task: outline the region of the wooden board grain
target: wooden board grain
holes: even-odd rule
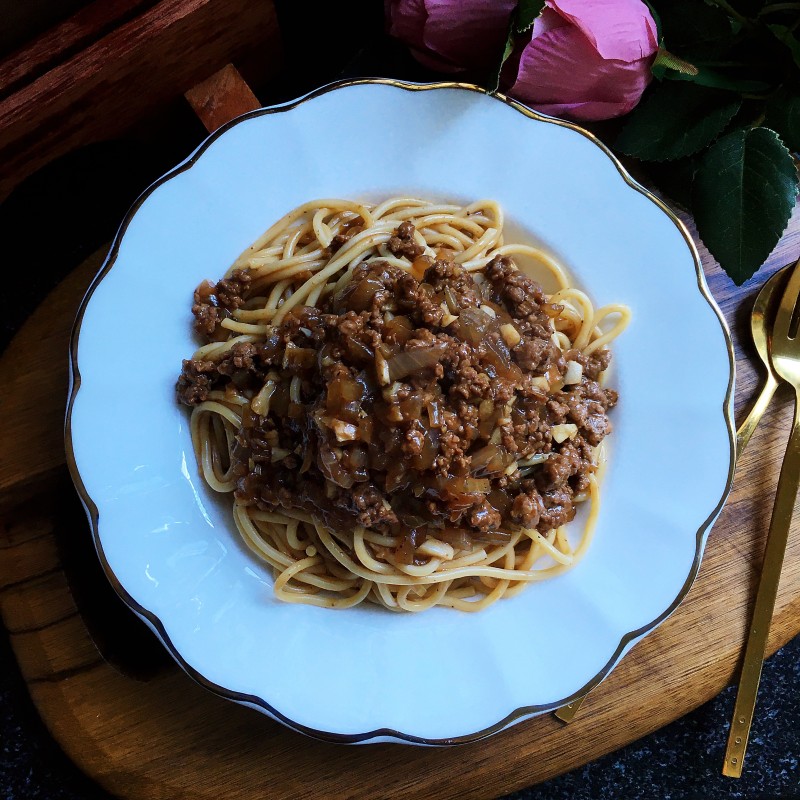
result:
[[[231,61],[251,67],[246,77],[262,80],[273,72],[282,57],[277,20],[271,0],[160,0],[154,3],[135,0],[102,0],[0,65],[0,160],[4,167],[0,176],[0,200],[21,180],[55,158],[89,143],[114,138]]]
[[[6,388],[0,433],[6,453],[0,465],[0,612],[35,704],[57,740],[76,763],[116,796],[146,800],[168,798],[354,798],[493,798],[579,766],[663,726],[716,695],[734,676],[744,638],[791,411],[788,394],[780,390],[741,460],[731,497],[712,531],[698,578],[678,611],[634,649],[588,699],[577,719],[567,729],[550,715],[538,717],[482,742],[446,749],[385,745],[349,747],[308,740],[259,714],[210,695],[169,662],[132,678],[123,657],[120,670],[109,663],[102,634],[79,608],[81,591],[64,573],[68,555],[89,543],[88,529],[65,477],[62,428],[68,378],[65,355],[72,321],[81,298],[102,261],[102,250],[73,273],[49,296],[12,343],[0,363],[0,374]],[[772,272],[800,256],[800,212],[796,211],[788,232],[752,285],[737,289],[701,247],[708,282],[731,327],[737,358],[736,408],[739,416],[759,386],[759,374],[748,332],[748,312],[756,292]],[[800,631],[800,515],[795,516],[768,646],[770,654]],[[194,99],[205,108],[202,92]],[[148,652],[137,644],[130,650]]]
[[[51,68],[75,54],[110,31],[124,21],[131,18],[146,5],[153,5],[153,0],[96,0],[43,33],[27,45],[18,49],[0,62],[0,97],[7,97],[26,83],[38,78]]]

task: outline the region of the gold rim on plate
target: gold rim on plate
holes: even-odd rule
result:
[[[576,124],[539,113],[500,93],[493,93],[475,85],[457,82],[443,82],[416,84],[393,79],[368,78],[338,81],[324,86],[291,103],[252,111],[233,119],[210,135],[189,158],[161,177],[143,192],[128,211],[115,237],[105,262],[84,296],[72,330],[70,345],[71,385],[65,420],[65,446],[68,468],[77,491],[89,517],[94,542],[104,574],[123,601],[155,631],[172,656],[190,677],[202,686],[221,697],[261,709],[290,728],[319,740],[337,743],[362,743],[375,739],[388,738],[419,745],[453,745],[474,742],[499,732],[524,718],[554,710],[574,702],[591,691],[611,672],[628,646],[651,631],[673,613],[689,591],[698,572],[703,552],[705,535],[720,512],[731,489],[735,466],[735,428],[731,405],[735,376],[735,361],[732,341],[725,319],[709,291],[696,247],[684,224],[662,200],[634,180],[607,146],[596,137]],[[145,200],[160,186],[193,166],[213,142],[237,124],[254,117],[290,111],[308,101],[341,88],[369,84],[390,86],[412,92],[446,89],[458,89],[490,96],[518,111],[528,118],[570,129],[584,136],[604,152],[630,187],[652,201],[677,227],[691,252],[695,267],[698,289],[716,315],[724,336],[730,367],[728,384],[722,409],[730,440],[729,468],[724,490],[714,509],[697,531],[695,556],[685,582],[671,604],[651,622],[622,636],[613,654],[601,670],[575,693],[555,702],[518,708],[493,725],[470,734],[440,739],[420,737],[387,728],[382,728],[358,734],[340,734],[314,729],[291,720],[261,698],[228,689],[211,681],[186,662],[170,639],[161,620],[134,600],[122,585],[107,561],[99,534],[99,512],[84,485],[75,461],[72,440],[72,409],[81,384],[77,355],[82,322],[86,308],[96,288],[115,264],[121,242],[132,219]]]

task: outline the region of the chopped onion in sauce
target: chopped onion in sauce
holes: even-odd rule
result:
[[[470,470],[473,475],[486,476],[496,475],[502,473],[513,460],[513,456],[501,445],[494,443],[490,443],[485,446],[471,455],[471,465]]]
[[[567,369],[562,380],[564,385],[571,385],[580,384],[583,376],[583,367],[579,362],[572,360],[567,362]]]
[[[511,322],[505,323],[500,327],[500,331],[507,346],[511,348],[515,347],[521,340],[521,335]]]
[[[554,425],[551,430],[553,440],[560,444],[568,439],[572,439],[577,435],[578,429],[577,425],[573,423],[566,423],[564,424]]]
[[[442,345],[435,345],[428,348],[418,348],[399,353],[387,361],[389,379],[387,383],[413,374],[436,365],[444,354],[446,348]]]
[[[552,456],[552,452],[545,453],[536,453],[526,458],[517,461],[517,466],[521,468],[535,466],[544,462]]]
[[[418,554],[424,555],[443,560],[448,561],[453,559],[455,554],[454,548],[449,544],[429,536],[417,549]]]

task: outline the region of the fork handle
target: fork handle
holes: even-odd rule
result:
[[[779,583],[782,565],[800,480],[800,390],[796,389],[794,422],[780,474],[751,623],[745,651],[722,774],[732,777],[740,777],[754,711],[766,646]]]
[[[773,377],[772,370],[768,368],[766,381],[755,403],[737,432],[736,443],[736,455],[738,460],[754,432],[771,400],[778,386],[778,381]]]

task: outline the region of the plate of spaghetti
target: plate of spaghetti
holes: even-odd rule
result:
[[[80,311],[73,338],[67,449],[73,477],[89,516],[99,557],[112,585],[194,679],[224,697],[251,706],[306,734],[333,741],[449,744],[474,740],[575,699],[601,681],[631,647],[675,610],[697,573],[706,536],[729,491],[733,468],[731,344],[686,230],[667,208],[632,180],[605,147],[579,128],[467,85],[366,80],[337,83],[290,104],[253,112],[228,124],[146,192],[129,213]]]

